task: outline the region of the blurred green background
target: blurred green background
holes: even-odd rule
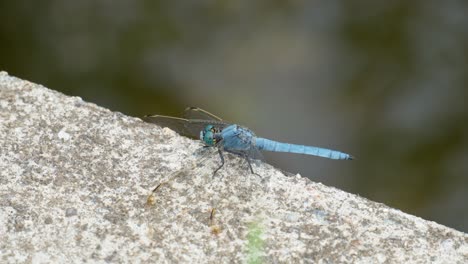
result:
[[[330,160],[291,154],[266,154],[268,162],[278,167],[416,215],[467,232],[468,228],[468,107],[468,1],[307,1],[303,0],[261,1],[186,1],[74,0],[12,1],[0,0],[0,70],[123,113],[137,117],[152,113],[179,115],[186,106],[199,106],[231,121],[248,126],[259,135],[278,140],[327,147],[347,152],[359,158],[351,162]]]

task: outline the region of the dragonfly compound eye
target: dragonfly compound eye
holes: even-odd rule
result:
[[[207,125],[204,130],[200,132],[200,138],[205,144],[209,146],[213,146],[215,145],[217,140],[216,140],[214,136],[215,130],[213,126],[211,125]]]

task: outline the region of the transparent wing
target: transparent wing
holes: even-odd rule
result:
[[[253,146],[252,145],[246,153],[246,154],[249,158],[254,160],[265,161],[265,159],[261,151],[257,148]]]
[[[221,121],[223,120],[219,117],[207,111],[197,107],[189,107],[185,109],[184,114],[184,118],[188,119],[201,120],[210,120]]]
[[[200,132],[208,125],[214,125],[218,126],[222,128],[230,124],[215,120],[188,119],[168,116],[158,115],[150,115],[143,117],[143,120],[149,123],[153,123],[163,127],[167,127],[171,129],[184,136],[189,137],[195,139],[199,139]]]
[[[162,127],[167,127],[171,129],[184,136],[196,139],[200,138],[199,137],[200,131],[204,129],[205,126],[209,124],[207,120],[200,120],[200,122],[193,122],[195,121],[183,118],[174,117],[159,115],[154,115],[152,116],[146,116],[142,119],[147,122],[156,124]]]

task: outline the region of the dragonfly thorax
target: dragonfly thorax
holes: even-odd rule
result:
[[[200,131],[200,140],[201,140],[208,146],[215,146],[222,138],[220,132],[221,134],[221,129],[212,125],[208,125],[203,129],[205,130]]]

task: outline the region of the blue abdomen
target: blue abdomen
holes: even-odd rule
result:
[[[331,159],[346,160],[353,158],[348,154],[338,151],[323,148],[310,146],[292,144],[279,142],[263,138],[257,138],[255,143],[257,148],[261,150],[271,151],[276,152],[284,152],[301,154],[317,156]]]

